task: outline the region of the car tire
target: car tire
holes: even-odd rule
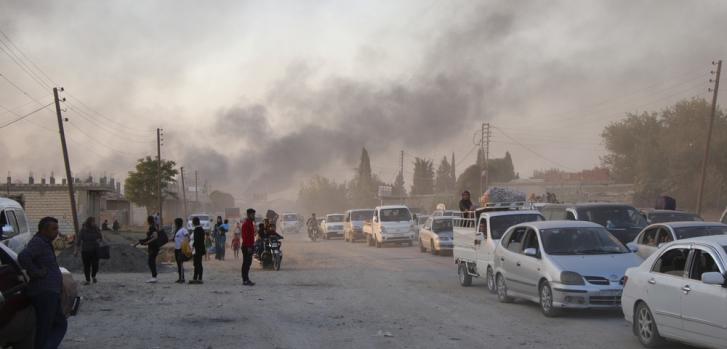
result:
[[[467,268],[465,262],[460,262],[458,268],[458,276],[460,285],[464,287],[468,287],[471,286],[472,282],[472,276],[467,272]]]
[[[366,241],[369,247],[373,246],[373,240],[370,234],[368,235],[366,235]]]
[[[375,242],[376,249],[377,248],[381,248],[382,246],[382,242],[378,241],[377,239]]]
[[[654,317],[646,303],[640,302],[636,307],[633,320],[634,332],[643,346],[649,348],[655,348],[663,346],[664,340],[659,333]]]
[[[433,240],[430,240],[430,251],[432,255],[437,255],[439,254],[437,250],[435,249]]]
[[[561,309],[555,308],[553,304],[553,294],[552,289],[547,281],[543,281],[540,286],[539,290],[540,302],[541,310],[546,317],[558,317],[561,313]]]
[[[497,294],[497,289],[493,273],[492,268],[488,266],[486,274],[486,280],[488,291],[493,294]]]
[[[413,245],[413,241],[411,240],[409,241],[408,241],[407,245],[408,247],[412,247]]]
[[[421,253],[425,253],[427,252],[426,248],[422,242],[421,241],[420,239],[419,243],[420,247],[420,251]]]
[[[502,303],[511,303],[513,299],[511,298],[513,297],[508,296],[506,282],[504,276],[501,274],[497,274],[496,279],[497,289],[497,293],[498,301]]]

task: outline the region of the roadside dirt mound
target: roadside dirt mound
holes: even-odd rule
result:
[[[100,261],[99,270],[100,273],[109,272],[128,272],[132,273],[141,272],[148,272],[147,259],[147,254],[145,249],[136,248],[126,243],[112,243],[110,245],[110,259]],[[73,256],[73,248],[68,248],[61,251],[57,258],[59,265],[73,272],[83,272],[83,267],[80,252],[78,256]],[[163,267],[159,264],[159,268]]]

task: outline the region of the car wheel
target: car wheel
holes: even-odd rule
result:
[[[430,240],[430,253],[433,255],[438,255],[438,251],[435,248],[433,240]]]
[[[497,292],[497,289],[493,273],[491,268],[489,266],[487,269],[486,277],[487,287],[489,292],[493,294]]]
[[[541,309],[543,313],[546,317],[555,317],[560,315],[560,309],[555,308],[553,304],[553,295],[552,290],[548,282],[544,280],[540,287],[540,301]]]
[[[498,301],[499,301],[503,303],[508,303],[512,302],[512,298],[508,295],[506,282],[503,275],[501,274],[497,274],[496,279],[497,291]]]
[[[407,246],[411,247],[412,245],[413,247],[413,242],[411,239],[409,242],[408,240]]]
[[[646,304],[640,301],[636,308],[633,321],[636,334],[642,344],[646,347],[651,348],[660,347],[664,344],[664,340],[660,335],[654,318],[650,310]]]
[[[366,241],[368,245],[369,246],[373,246],[373,240],[371,236],[372,235],[366,235]]]
[[[467,271],[466,263],[462,262],[461,261],[458,268],[458,272],[459,282],[461,286],[466,287],[471,286],[472,280],[472,278]]]
[[[426,252],[426,248],[420,239],[419,243],[420,247],[420,251],[421,253],[425,253]]]
[[[382,242],[378,241],[377,239],[375,242],[376,249],[377,248],[381,248],[382,246]]]

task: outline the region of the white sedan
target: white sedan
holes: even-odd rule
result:
[[[681,222],[675,222],[659,223],[648,226],[637,235],[633,242],[628,244],[629,248],[636,250],[638,255],[645,259],[655,252],[661,244],[668,243],[673,241],[704,236],[727,234],[727,225],[720,223],[712,222],[690,221],[683,221]]]
[[[727,236],[715,235],[675,241],[661,247],[638,267],[628,269],[626,273],[625,285],[622,297],[622,309],[626,320],[632,323],[634,333],[645,347],[659,347],[663,345],[664,338],[711,348],[727,348],[727,284],[725,280],[727,269]]]

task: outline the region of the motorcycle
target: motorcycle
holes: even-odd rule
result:
[[[313,224],[308,226],[308,235],[311,240],[311,241],[316,242],[320,234],[320,228],[316,226],[318,225]]]
[[[263,249],[259,253],[255,255],[255,258],[262,264],[263,268],[272,267],[275,271],[280,270],[283,255],[281,249],[281,243],[282,237],[271,237],[263,240]]]

